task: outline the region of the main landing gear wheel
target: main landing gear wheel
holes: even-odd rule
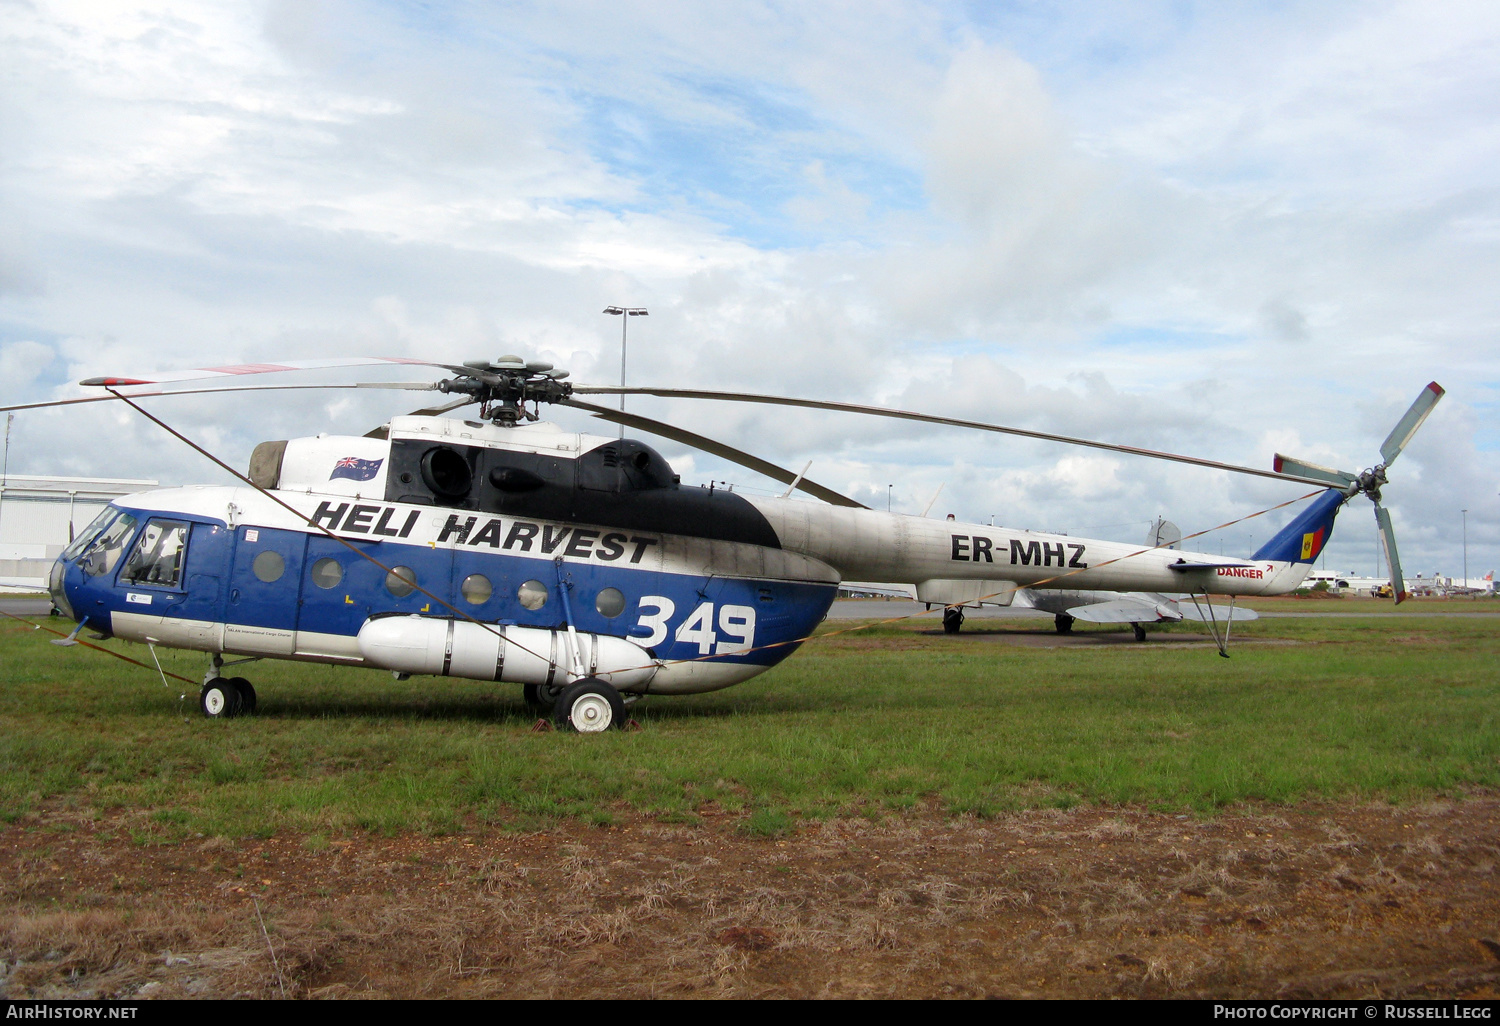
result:
[[[1135,641],[1140,642],[1146,641],[1147,633],[1144,627],[1141,623],[1132,623]]]
[[[1075,622],[1075,618],[1069,614],[1063,613],[1057,613],[1054,620],[1056,633],[1061,635],[1071,633]]]
[[[551,715],[555,710],[557,701],[564,689],[564,687],[532,684],[524,684],[523,689],[523,698],[528,708],[540,716],[545,717]]]
[[[618,691],[610,685],[598,679],[585,679],[565,688],[557,700],[554,710],[554,717],[559,728],[585,733],[604,732],[612,727],[623,728],[627,722],[625,705]]]
[[[946,608],[943,614],[943,629],[946,634],[953,634],[958,633],[964,620],[964,614],[962,608]]]
[[[241,701],[240,714],[253,715],[257,708],[257,693],[249,681],[241,677],[235,677],[227,681],[238,693]]]
[[[204,685],[200,694],[200,708],[205,716],[211,718],[231,718],[240,714],[242,710],[242,699],[239,689],[229,680],[222,678],[215,678]]]

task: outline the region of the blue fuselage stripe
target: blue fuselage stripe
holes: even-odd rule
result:
[[[261,527],[228,527],[181,514],[131,510],[143,526],[153,515],[193,523],[181,577],[175,586],[150,588],[118,582],[118,571],[90,578],[75,564],[65,567],[65,585],[72,608],[95,619],[114,610],[170,617],[353,637],[369,618],[400,613],[452,617],[453,612],[395,577],[327,536]],[[727,661],[772,666],[796,648],[783,643],[806,637],[824,617],[837,591],[834,584],[711,576],[566,560],[561,569],[578,631],[629,637],[650,647],[662,659],[692,659],[710,654]],[[384,541],[359,544],[385,567],[405,568],[421,587],[480,621],[544,628],[567,626],[554,560],[485,550]]]

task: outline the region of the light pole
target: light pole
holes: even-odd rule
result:
[[[632,316],[648,316],[648,311],[644,308],[629,308],[611,305],[604,309],[603,313],[622,317],[621,369],[620,378],[620,384],[623,389],[626,383],[626,360],[628,329],[628,319]],[[620,399],[620,409],[623,414],[625,410],[625,396],[622,392]],[[624,425],[620,424],[619,438],[623,439]]]
[[[3,466],[0,466],[0,513],[3,513],[4,492],[8,483],[8,454],[11,426],[14,419],[14,413],[7,413],[4,441],[4,447]]]
[[[1467,557],[1466,524],[1467,508],[1461,511],[1463,519],[1463,562],[1464,578],[1463,588],[1466,594],[1468,590]]]
[[[888,484],[888,514],[891,510],[891,497],[893,488],[893,484]]]

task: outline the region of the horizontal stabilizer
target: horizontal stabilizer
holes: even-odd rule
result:
[[[1067,615],[1079,620],[1096,623],[1139,623],[1176,622],[1182,617],[1167,605],[1132,599],[1121,599],[1111,601],[1069,608]]]
[[[1180,600],[1178,604],[1182,619],[1197,622],[1210,622],[1215,621],[1221,623],[1232,620],[1235,624],[1259,619],[1259,615],[1255,610],[1243,607],[1214,606],[1211,618],[1206,608],[1201,610],[1189,600]]]

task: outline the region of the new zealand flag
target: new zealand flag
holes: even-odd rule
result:
[[[346,457],[337,461],[331,474],[329,480],[342,478],[357,481],[368,481],[373,479],[378,472],[383,460],[366,460],[353,457]]]

